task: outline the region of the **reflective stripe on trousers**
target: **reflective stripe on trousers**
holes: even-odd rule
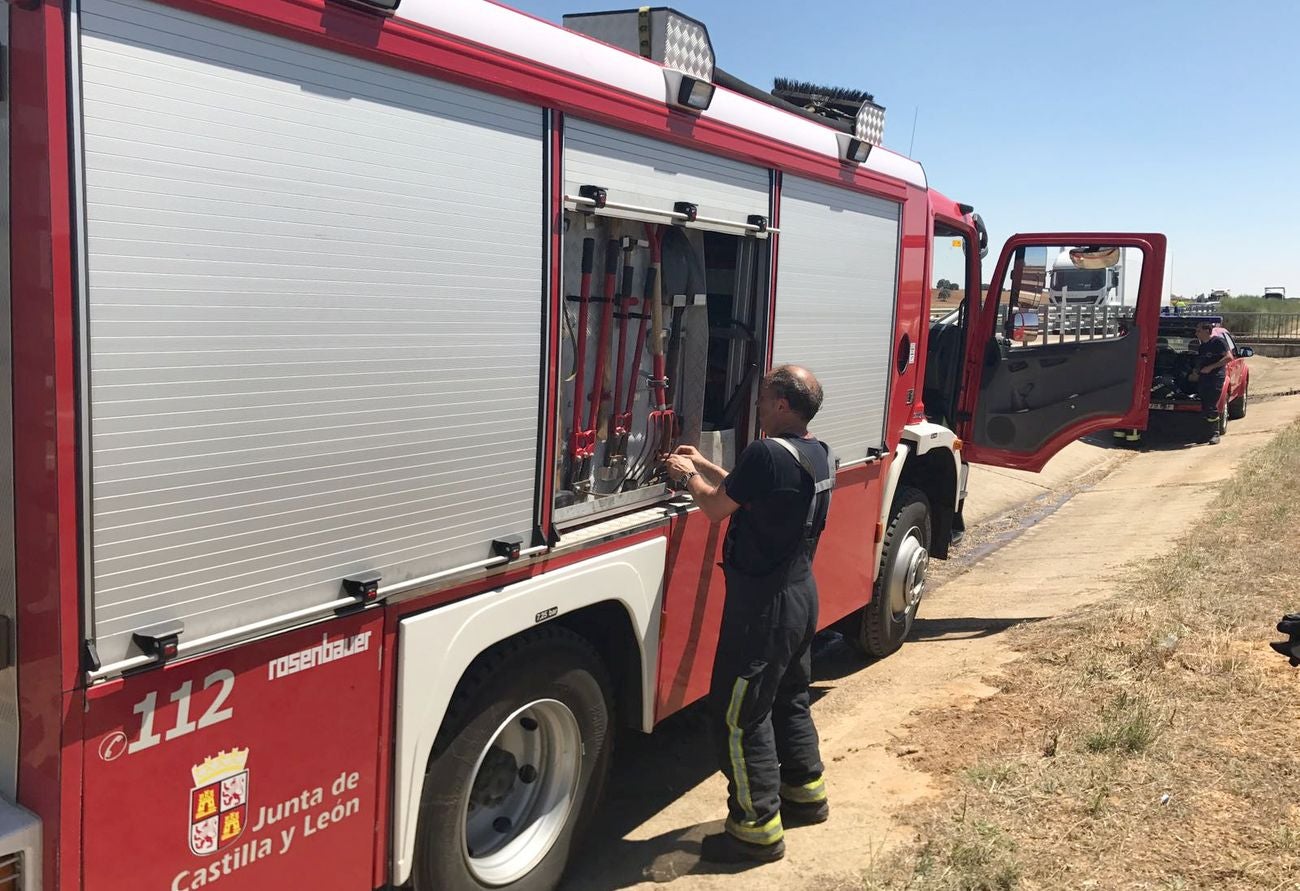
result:
[[[755,844],[774,844],[783,837],[780,809],[783,787],[797,790],[788,802],[825,799],[817,734],[811,718],[809,687],[811,671],[810,647],[817,620],[817,593],[806,557],[790,576],[751,578],[727,568],[727,592],[708,702],[720,764],[729,781],[727,831],[738,839]]]
[[[780,789],[780,798],[784,801],[799,804],[812,804],[827,800],[827,793],[824,778],[819,777],[813,781],[799,785],[793,785],[782,783]]]
[[[729,756],[732,772],[736,786],[736,797],[745,815],[745,821],[753,825],[757,820],[757,815],[754,809],[743,749],[744,737],[743,730],[739,724],[740,710],[750,682],[744,678],[737,678],[733,686],[732,694],[726,716]]]

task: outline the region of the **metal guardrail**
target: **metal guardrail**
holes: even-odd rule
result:
[[[1008,307],[999,307],[998,329],[1015,342],[1027,345],[1046,345],[1056,343],[1073,343],[1121,337],[1126,321],[1132,317],[1132,308],[1111,306],[1050,304],[1036,309],[1020,308],[1016,310],[1011,327],[1007,325]]]
[[[1273,313],[1225,311],[1221,313],[1224,327],[1238,340],[1285,341],[1300,340],[1300,313]]]
[[[1113,307],[1052,304],[1036,308],[1022,307],[1018,310],[1027,324],[1018,327],[1032,333],[1028,343],[1062,342],[1072,340],[1087,340],[1118,336],[1120,322],[1132,316],[1132,307]],[[1221,316],[1223,325],[1236,339],[1251,341],[1300,341],[1300,313],[1280,313],[1222,310],[1217,302],[1181,306],[1172,314],[1176,317]],[[1006,332],[1007,307],[999,307],[998,330]]]

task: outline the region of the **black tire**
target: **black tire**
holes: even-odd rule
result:
[[[889,526],[885,533],[880,568],[870,601],[859,613],[854,625],[855,633],[847,638],[862,655],[877,659],[886,657],[899,649],[910,633],[921,597],[919,587],[914,596],[907,596],[901,610],[896,597],[890,598],[895,584],[905,584],[905,579],[898,578],[900,558],[906,558],[905,549],[912,553],[918,543],[923,552],[920,570],[922,588],[931,540],[931,516],[928,498],[920,489],[902,486],[895,496],[891,509]],[[901,571],[905,574],[909,571],[905,566]]]
[[[433,747],[422,790],[413,873],[415,891],[483,891],[506,888],[512,891],[548,891],[559,883],[574,845],[589,823],[603,791],[611,758],[613,724],[609,676],[596,651],[583,638],[559,626],[543,626],[498,645],[475,660],[459,685]],[[572,802],[558,835],[533,867],[516,879],[503,884],[483,880],[471,867],[467,836],[469,797],[480,761],[500,731],[513,725],[512,716],[528,704],[546,701],[561,702],[576,720],[582,741],[573,757],[580,760]],[[526,731],[536,732],[537,721],[519,718]],[[530,784],[541,780],[518,780]]]
[[[1246,416],[1248,397],[1248,389],[1242,391],[1242,395],[1237,398],[1228,402],[1227,407],[1227,418],[1231,420],[1239,420]]]

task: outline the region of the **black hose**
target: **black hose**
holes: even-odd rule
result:
[[[807,110],[748,83],[715,66],[714,71],[714,83],[732,91],[768,104],[780,109],[796,114],[840,132],[853,133],[853,121],[839,122]]]

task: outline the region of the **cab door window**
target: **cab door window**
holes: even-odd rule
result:
[[[1001,288],[996,327],[1005,352],[1063,343],[1115,339],[1124,336],[1135,307],[1142,268],[1143,252],[1137,248],[1097,245],[1051,245],[1020,247],[1008,267]]]

